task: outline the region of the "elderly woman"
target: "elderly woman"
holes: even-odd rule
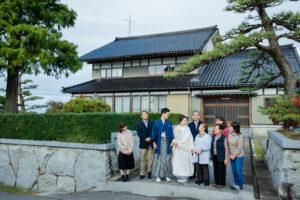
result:
[[[192,153],[194,148],[193,141],[193,136],[191,132],[189,127],[187,125],[188,121],[188,117],[184,116],[180,116],[179,118],[179,122],[180,124],[175,127],[173,133],[174,131],[173,150],[173,157],[172,161],[173,167],[173,174],[178,177],[178,182],[183,182],[181,183],[187,182],[187,178],[193,175],[194,171],[194,167],[192,161]]]
[[[194,145],[193,163],[196,163],[197,176],[197,180],[195,182],[196,184],[200,184],[204,182],[204,186],[208,186],[210,184],[209,165],[208,167],[209,163],[211,144],[211,136],[207,133],[208,127],[206,124],[202,123],[199,127],[199,132],[195,138]]]
[[[222,133],[225,127],[224,126],[220,124],[216,124],[214,131],[216,133],[212,136],[211,151],[211,157],[213,161],[214,171],[214,176],[215,182],[212,186],[217,188],[220,189],[226,186],[226,166],[228,162],[228,142],[226,137]]]

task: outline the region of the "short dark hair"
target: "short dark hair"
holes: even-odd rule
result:
[[[141,114],[146,113],[148,114],[148,111],[144,110],[139,114],[143,115]]]
[[[123,132],[123,128],[127,126],[128,125],[124,122],[121,122],[119,125],[118,130],[121,134]]]
[[[232,122],[231,125],[234,130],[237,134],[240,134],[240,123],[238,122]]]
[[[167,108],[163,108],[162,110],[161,108],[161,114],[163,114],[171,111]]]
[[[216,126],[220,129],[218,130],[222,130],[222,132],[225,128],[226,127],[220,124],[215,124],[215,128]]]
[[[218,119],[224,123],[222,124],[226,124],[226,122],[224,118],[225,117],[216,117],[216,119]]]
[[[179,118],[179,122],[180,124],[183,119],[187,119],[188,121],[188,117],[184,115],[181,115]]]

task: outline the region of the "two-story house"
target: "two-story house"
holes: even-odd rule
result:
[[[145,110],[152,112],[159,112],[161,108],[168,107],[172,112],[185,114],[189,116],[195,110],[201,111],[202,120],[213,126],[216,116],[223,116],[229,121],[238,120],[244,127],[272,124],[268,118],[260,114],[257,110],[260,105],[266,105],[270,97],[281,93],[280,89],[284,80],[280,77],[269,84],[268,88],[254,92],[243,92],[238,89],[244,85],[240,85],[236,79],[240,71],[240,66],[242,61],[249,59],[249,49],[200,67],[187,75],[168,80],[162,76],[187,61],[191,56],[214,49],[213,38],[219,34],[217,26],[197,29],[130,37],[117,38],[113,41],[80,57],[80,61],[92,64],[92,80],[87,82],[63,88],[63,92],[72,94],[73,99],[82,95],[92,98],[101,98],[112,107],[112,112],[138,112]],[[281,47],[298,76],[300,78],[300,60],[296,49],[291,45]],[[278,70],[274,64],[274,69]]]

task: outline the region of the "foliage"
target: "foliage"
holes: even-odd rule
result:
[[[58,0],[47,0],[43,1],[35,0],[3,0],[0,5],[0,69],[7,69],[7,89],[6,98],[10,100],[6,102],[5,112],[16,112],[17,85],[17,81],[19,72],[32,73],[36,75],[41,73],[58,78],[63,75],[67,76],[81,69],[82,65],[78,58],[76,45],[63,39],[62,29],[74,26],[76,18],[76,12]]]
[[[83,98],[80,98],[76,99],[72,99],[64,104],[63,107],[63,112],[77,113],[96,112],[109,112],[111,111],[111,107],[103,101],[102,100],[94,99]]]
[[[63,103],[59,101],[50,101],[46,103],[47,108],[46,113],[59,113],[63,112]]]
[[[292,97],[285,95],[281,95],[279,96],[274,98],[274,99],[276,103],[272,104],[268,107],[264,107],[260,106],[259,109],[260,112],[265,115],[268,115],[271,120],[276,124],[280,124],[285,130],[291,127],[295,127],[300,121],[300,108],[295,105],[294,101],[295,97],[296,96]]]
[[[136,124],[140,119],[140,113],[125,113],[121,114],[113,113],[56,113],[54,114],[4,114],[0,115],[0,138],[23,139],[39,140],[58,141],[72,142],[91,143],[105,143],[110,142],[110,133],[118,130],[119,123],[123,121],[127,123],[130,130],[136,130]],[[178,118],[180,114],[171,113],[169,119],[174,124],[178,124]],[[160,118],[160,113],[149,113],[149,119],[153,121]]]
[[[3,113],[3,110],[5,102],[5,97],[0,95],[0,113]]]
[[[224,9],[227,11],[232,11],[238,13],[250,13],[246,20],[240,24],[237,28],[234,28],[222,36],[217,36],[214,38],[216,43],[214,49],[194,56],[186,63],[176,68],[174,73],[169,73],[164,76],[169,77],[174,77],[185,74],[199,67],[214,61],[244,50],[250,47],[255,47],[257,50],[256,54],[251,56],[252,57],[242,69],[241,77],[239,79],[240,84],[247,84],[252,74],[260,79],[251,83],[256,84],[255,89],[264,87],[269,83],[280,75],[282,75],[284,79],[284,93],[291,96],[296,90],[296,82],[295,75],[291,67],[279,46],[279,39],[286,38],[300,43],[300,13],[298,12],[294,13],[290,11],[286,12],[284,11],[268,16],[267,9],[281,5],[287,0],[227,0],[228,6]],[[265,67],[269,62],[270,60],[275,62],[281,74],[279,74]],[[260,69],[261,72],[258,77],[256,73]],[[269,44],[268,46],[264,44]]]

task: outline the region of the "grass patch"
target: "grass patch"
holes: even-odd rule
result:
[[[259,140],[253,140],[255,148],[256,155],[256,159],[260,160],[264,160],[265,158],[265,152],[263,146]]]
[[[300,132],[292,131],[278,130],[276,131],[291,139],[296,140],[300,140]]]
[[[18,194],[31,195],[36,194],[36,192],[32,190],[28,189],[18,188],[19,187],[8,186],[1,184],[0,185],[0,192],[5,192],[9,193]]]

